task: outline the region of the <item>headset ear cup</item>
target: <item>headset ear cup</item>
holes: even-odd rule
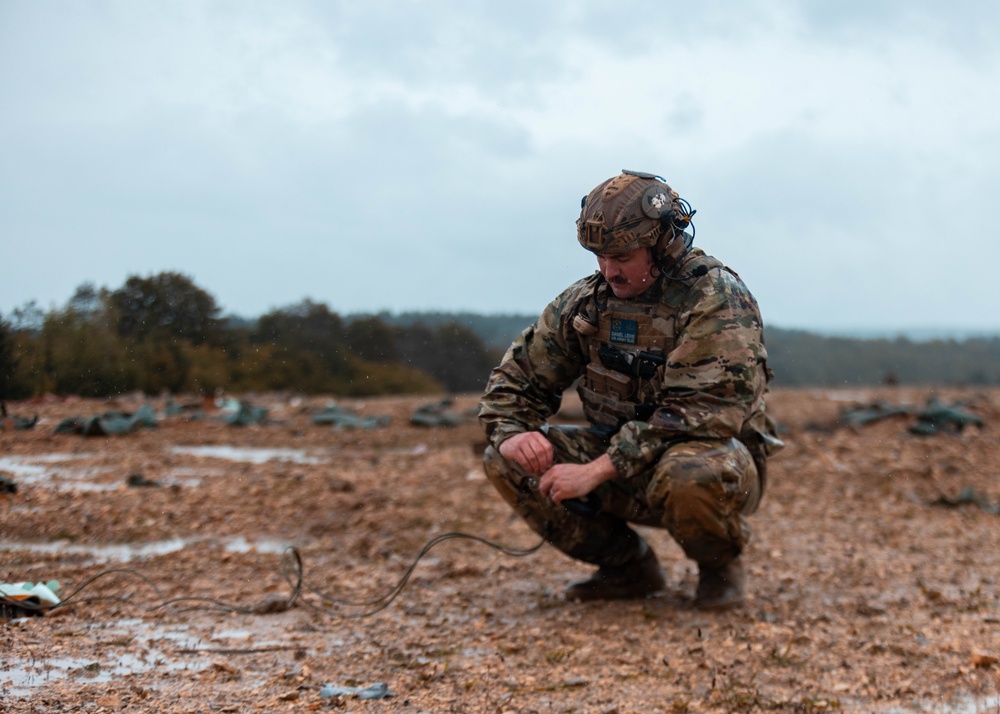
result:
[[[667,214],[665,214],[659,218],[660,230],[660,234],[654,246],[654,256],[657,261],[661,260],[665,256],[668,246],[671,244],[675,234],[675,230],[671,221]]]
[[[665,233],[669,231],[673,233],[684,231],[688,224],[683,214],[675,209],[671,209],[663,214],[660,219],[661,231]]]
[[[665,214],[670,226],[677,231],[685,231],[691,224],[691,219],[696,211],[680,211],[673,209]]]

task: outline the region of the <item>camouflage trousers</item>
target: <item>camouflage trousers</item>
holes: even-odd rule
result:
[[[652,469],[631,478],[616,478],[602,484],[592,492],[598,497],[601,511],[592,515],[579,515],[539,495],[538,477],[503,457],[494,447],[488,447],[484,458],[485,474],[507,503],[539,534],[570,557],[601,566],[618,566],[642,555],[642,539],[628,524],[665,528],[691,559],[708,566],[723,566],[740,554],[751,536],[746,516],[755,511],[760,500],[764,461],[757,462],[738,439],[685,441],[672,444]],[[607,452],[608,441],[584,427],[550,427],[544,432],[554,448],[555,463],[587,463]]]

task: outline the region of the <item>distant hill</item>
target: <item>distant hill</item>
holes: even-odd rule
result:
[[[811,332],[767,327],[765,332],[770,364],[776,376],[775,384],[785,386],[839,386],[886,383],[939,385],[1000,385],[1000,337],[994,336],[959,339],[926,339],[918,341],[906,337],[861,339],[848,337],[826,336]]]
[[[774,386],[832,386],[871,385],[889,383],[914,384],[989,385],[1000,384],[1000,336],[988,333],[964,337],[939,337],[945,330],[906,331],[907,336],[872,335],[867,337],[827,335],[818,332],[767,327],[765,334],[769,356],[769,365],[775,374]],[[387,324],[406,326],[422,322],[430,327],[455,321],[476,333],[491,350],[501,353],[519,333],[537,318],[533,315],[482,315],[465,312],[406,312],[397,314],[379,313],[375,316]],[[346,321],[374,315],[349,315]]]
[[[879,329],[873,328],[857,329],[813,330],[802,328],[807,332],[811,332],[826,337],[836,337],[866,340],[877,340],[881,339],[894,340],[902,338],[915,342],[928,342],[938,340],[964,341],[974,339],[989,339],[1000,336],[1000,330],[941,328],[931,328]]]

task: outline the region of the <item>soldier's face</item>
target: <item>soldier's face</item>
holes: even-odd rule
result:
[[[597,258],[600,271],[609,284],[616,297],[621,298],[631,298],[641,294],[654,282],[653,267],[653,262],[650,249],[642,247],[628,252],[604,255],[598,253]]]

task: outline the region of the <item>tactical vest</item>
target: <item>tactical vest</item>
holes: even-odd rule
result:
[[[674,348],[677,340],[676,314],[695,281],[713,268],[728,269],[719,261],[698,251],[688,254],[671,276],[663,278],[664,294],[655,302],[645,303],[615,298],[605,282],[596,289],[594,303],[574,319],[574,325],[589,355],[589,363],[577,387],[586,417],[596,432],[609,436],[617,432],[626,422],[634,420],[647,421],[655,410],[667,357]]]

